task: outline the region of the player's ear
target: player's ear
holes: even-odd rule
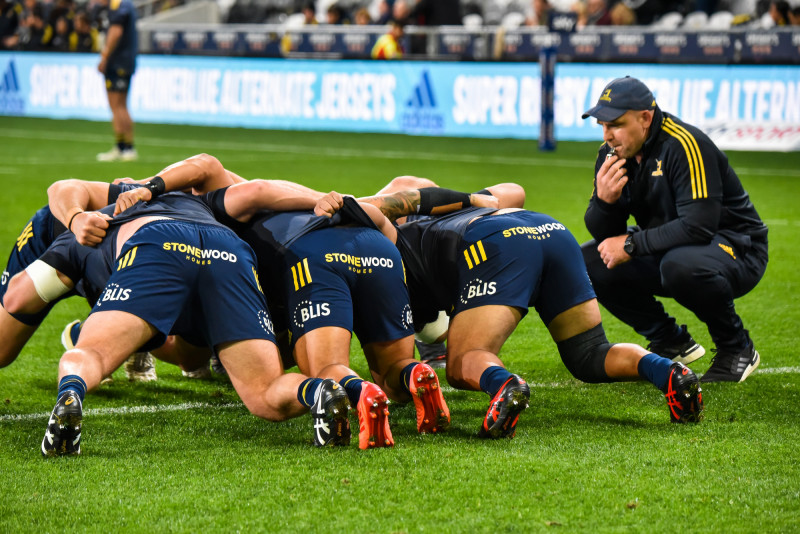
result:
[[[639,113],[639,121],[644,128],[649,128],[652,123],[654,116],[654,110],[640,110]]]

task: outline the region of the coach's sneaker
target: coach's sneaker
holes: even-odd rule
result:
[[[361,394],[357,406],[359,425],[359,448],[363,449],[394,446],[394,442],[389,425],[388,399],[386,395],[378,385],[367,381],[363,381]]]
[[[670,359],[674,362],[687,365],[702,357],[705,353],[705,349],[694,340],[688,332],[686,325],[681,325],[682,334],[679,342],[670,345],[664,344],[652,343],[648,345],[647,350],[660,356]]]
[[[319,447],[328,446],[345,446],[350,444],[351,433],[348,416],[350,405],[345,389],[332,379],[325,379],[319,387],[316,400],[311,409],[311,413],[314,423],[314,444]]]
[[[480,437],[497,439],[503,437],[513,438],[520,413],[529,406],[530,392],[528,384],[518,375],[512,375],[493,397],[479,433]]]
[[[148,352],[136,352],[131,355],[124,364],[124,369],[128,380],[133,381],[145,382],[157,380],[155,365],[153,356]]]
[[[101,162],[126,161],[134,161],[138,158],[138,154],[134,148],[126,149],[121,149],[115,145],[111,150],[97,154],[96,159]]]
[[[138,154],[135,148],[127,148],[120,151],[119,157],[119,161],[136,161],[138,158]]]
[[[67,391],[59,398],[49,419],[45,435],[42,442],[41,451],[43,456],[48,457],[67,455],[77,455],[81,452],[80,445],[82,414],[82,403],[76,392]]]
[[[442,393],[437,375],[429,365],[421,363],[413,368],[410,375],[409,388],[416,408],[417,422],[418,433],[436,433],[447,429],[450,424],[450,413]]]
[[[60,340],[63,347],[67,350],[73,349],[77,343],[81,327],[81,320],[74,320],[66,325],[62,332]]]
[[[682,363],[677,362],[672,364],[666,386],[665,395],[670,413],[671,421],[675,423],[699,423],[703,417],[702,412],[704,408],[701,389],[696,374]]]
[[[748,346],[742,351],[738,353],[729,353],[721,350],[713,349],[716,353],[708,370],[699,381],[703,382],[717,382],[721,381],[738,382],[742,382],[757,368],[760,363],[760,355],[755,349],[752,341],[750,341]]]

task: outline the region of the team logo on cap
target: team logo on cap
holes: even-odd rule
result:
[[[603,94],[598,100],[611,102],[611,89],[606,89]]]

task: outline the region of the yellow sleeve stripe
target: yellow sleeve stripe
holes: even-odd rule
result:
[[[469,269],[473,269],[473,264],[470,257],[469,253],[469,249],[465,249],[463,252]]]
[[[484,248],[482,244],[482,241],[478,240],[477,244],[482,260],[486,262],[487,258]]]
[[[302,263],[305,271],[307,283],[309,283],[309,284],[313,282],[310,272],[308,264],[307,258],[304,258]]]
[[[294,288],[296,292],[300,287],[298,281],[296,266],[292,266],[291,269],[292,274],[294,283]]]
[[[703,161],[699,147],[695,139],[687,130],[668,118],[664,120],[663,129],[670,135],[678,139],[686,152],[689,165],[693,199],[704,198],[708,197],[706,178]]]

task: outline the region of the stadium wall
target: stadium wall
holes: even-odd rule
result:
[[[538,63],[468,63],[296,60],[142,55],[131,88],[130,111],[137,122],[167,123],[256,128],[395,133],[468,137],[537,139],[539,134],[541,89]],[[591,120],[580,120],[580,113],[592,106],[605,83],[616,76],[633,75],[651,86],[661,107],[705,129],[726,149],[800,150],[800,66],[616,64],[562,63],[556,67],[555,134],[558,140],[600,140],[602,130]],[[2,52],[0,56],[0,115],[80,119],[108,121],[110,117],[102,77],[96,70],[97,56],[89,54]]]

